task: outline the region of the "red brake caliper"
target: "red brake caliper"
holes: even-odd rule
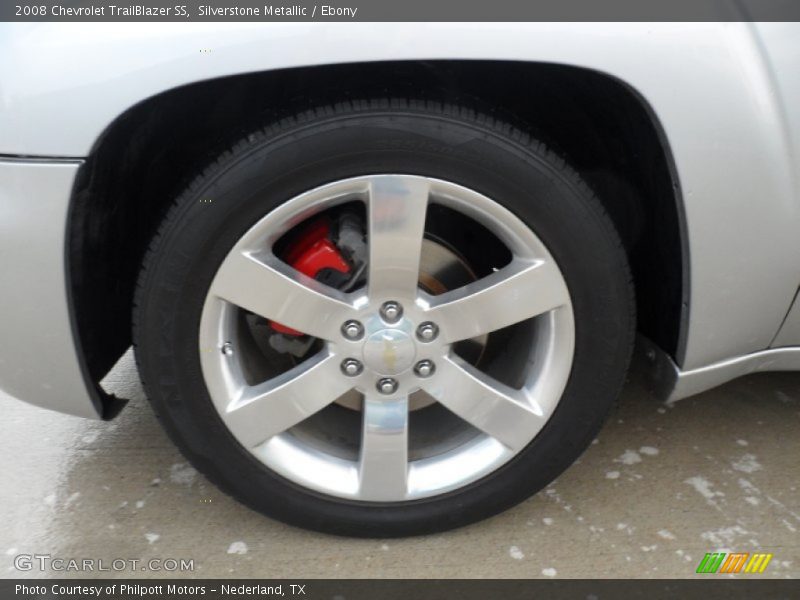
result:
[[[345,274],[351,271],[350,266],[330,239],[330,224],[327,219],[322,218],[308,225],[288,246],[283,259],[293,268],[310,277],[315,278],[325,269],[332,269]],[[296,337],[304,334],[274,321],[270,321],[270,325],[274,331]]]

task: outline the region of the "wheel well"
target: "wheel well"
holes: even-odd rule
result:
[[[686,306],[688,267],[679,188],[667,144],[656,118],[635,91],[612,77],[581,68],[539,63],[476,61],[412,61],[308,67],[234,76],[201,82],[167,91],[132,107],[112,123],[93,147],[75,182],[68,226],[67,271],[79,349],[92,382],[98,382],[130,344],[133,290],[144,252],[171,202],[194,175],[234,141],[270,121],[320,103],[376,96],[398,95],[454,103],[466,102],[513,122],[545,142],[581,173],[606,207],[623,240],[632,266],[638,306],[638,329],[681,363]]]

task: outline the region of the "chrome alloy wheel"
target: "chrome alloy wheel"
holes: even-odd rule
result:
[[[372,175],[333,182],[293,198],[259,220],[234,246],[220,266],[210,286],[201,315],[199,349],[203,376],[216,410],[232,435],[264,465],[299,485],[334,497],[373,502],[397,502],[427,497],[458,489],[498,469],[531,442],[553,413],[566,386],[572,365],[575,331],[569,292],[558,266],[542,242],[518,217],[486,196],[451,182],[411,175]],[[327,286],[292,269],[272,252],[273,245],[288,231],[319,212],[354,200],[366,204],[368,259],[367,286],[348,293]],[[434,296],[419,288],[420,263],[428,206],[440,204],[482,224],[508,248],[512,259],[505,266],[467,285]],[[318,352],[276,376],[257,383],[249,383],[236,315],[243,309],[321,340]],[[455,350],[457,342],[481,337],[528,320],[533,322],[529,354],[515,386],[502,382],[463,359]],[[300,425],[354,389],[363,395],[359,448],[354,456],[332,450],[296,433]],[[424,392],[463,421],[472,432],[422,455],[410,446],[409,395]]]

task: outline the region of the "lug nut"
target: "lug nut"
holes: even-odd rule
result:
[[[352,358],[348,358],[343,360],[341,364],[341,369],[344,374],[351,377],[359,375],[363,371],[363,366],[361,362]]]
[[[430,322],[427,322],[420,324],[417,330],[417,336],[420,341],[427,342],[433,341],[437,337],[438,333],[438,328],[434,323]]]
[[[388,323],[395,323],[400,319],[403,313],[402,307],[398,302],[392,301],[387,301],[380,307],[380,313],[383,319]]]
[[[417,376],[424,378],[431,376],[435,370],[435,364],[430,360],[420,360],[414,367],[414,371]]]
[[[383,378],[377,381],[376,387],[381,394],[387,395],[392,394],[397,390],[398,384],[396,380],[392,378]]]
[[[224,343],[221,349],[222,353],[227,356],[230,356],[234,354],[234,352],[233,345],[229,342],[225,342],[227,343]]]
[[[364,332],[363,325],[359,321],[353,320],[349,320],[344,323],[341,329],[342,333],[347,339],[352,340],[357,340],[361,338]]]

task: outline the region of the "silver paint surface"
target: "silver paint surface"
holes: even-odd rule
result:
[[[0,132],[0,154],[39,156],[85,156],[114,119],[139,102],[180,85],[229,75],[303,66],[389,60],[446,59],[504,60],[561,64],[595,70],[623,81],[644,100],[661,126],[674,159],[688,226],[690,294],[687,305],[689,324],[685,356],[677,357],[679,368],[691,372],[760,352],[770,345],[785,318],[800,281],[800,72],[796,67],[800,49],[800,25],[788,23],[535,23],[325,24],[303,23],[245,24],[154,24],[145,29],[129,24],[36,24],[0,24]],[[48,345],[63,353],[65,363],[75,363],[68,350],[71,340],[64,321],[62,237],[69,192],[36,201],[19,187],[4,185],[1,208],[7,222],[20,224],[13,235],[26,237],[24,247],[4,241],[4,274],[36,269],[40,279],[23,298],[53,319]],[[96,414],[85,392],[79,392],[72,365],[57,364],[51,378],[65,394],[30,393],[43,377],[34,364],[11,356],[12,364],[0,362],[0,386],[29,401],[76,414]],[[28,308],[0,300],[6,329],[41,333],[41,327]],[[42,164],[42,186],[57,177]],[[214,52],[199,53],[212,36]],[[786,326],[795,326],[794,314]]]

